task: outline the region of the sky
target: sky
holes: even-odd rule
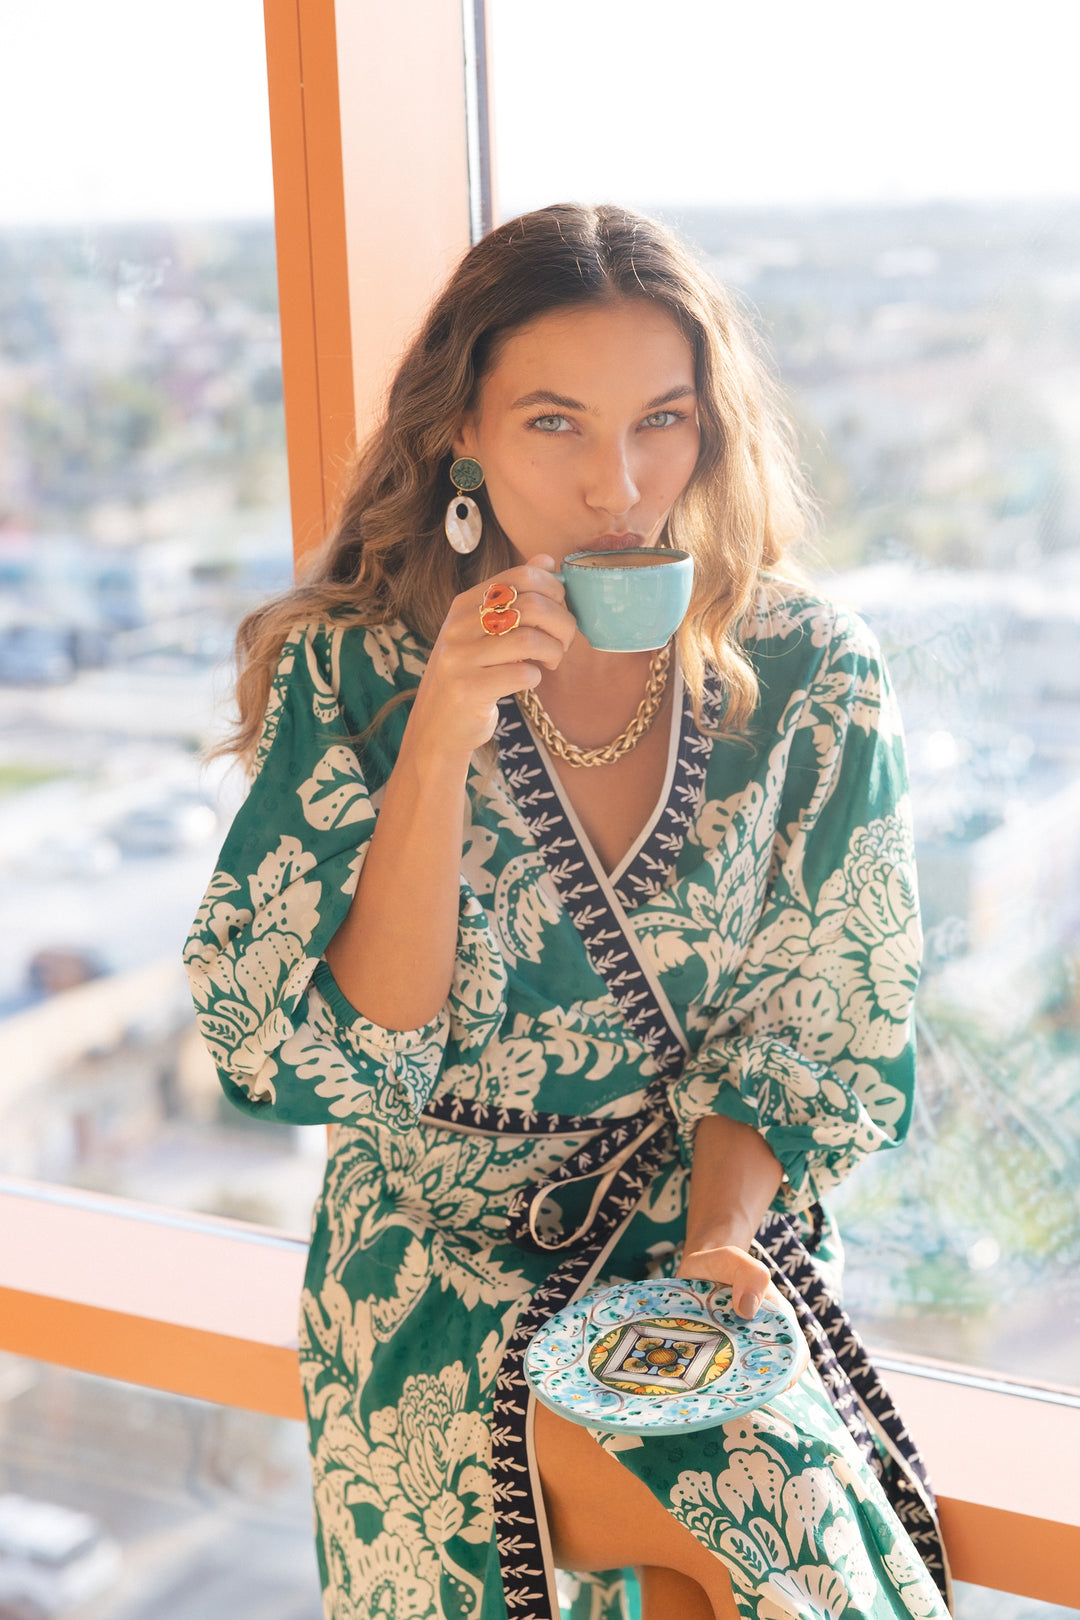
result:
[[[543,0],[489,0],[493,24],[502,203],[507,213],[567,196],[642,204],[776,204],[1079,195],[1080,141],[1076,128],[1076,12],[1063,0],[891,0]]]
[[[0,225],[117,220],[270,217],[273,209],[262,0],[1,0],[0,23]]]
[[[488,0],[495,74],[496,157],[502,214],[560,198],[607,199],[648,206],[780,204],[1080,195],[1072,10],[1061,0],[905,0],[902,5],[863,0],[543,0]],[[7,0],[0,19],[0,224],[270,216],[272,201],[261,0]]]

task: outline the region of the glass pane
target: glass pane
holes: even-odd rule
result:
[[[964,8],[881,10],[835,0],[824,7],[730,8],[690,1],[661,15],[638,0],[573,9],[557,0],[541,35],[510,0],[492,0],[499,169],[504,214],[569,196],[629,202],[674,222],[741,297],[775,355],[824,512],[821,536],[808,561],[827,592],[861,609],[884,641],[907,721],[928,951],[920,1003],[921,1097],[908,1148],[856,1172],[836,1201],[848,1246],[847,1301],[870,1342],[1075,1385],[1080,1341],[1080,999],[1080,428],[1075,379],[1080,349],[1080,180],[1063,122],[1069,106],[1061,16],[1039,0],[1020,28],[976,33]],[[988,86],[1007,82],[1016,98],[1006,132]]]
[[[322,1609],[311,1530],[310,1481],[304,1426],[5,1356],[0,1359],[0,1607],[5,1615],[77,1615],[83,1620],[320,1620]]]
[[[871,1341],[1044,1379],[1076,1382],[1080,1239],[1075,1191],[1080,1153],[1080,1018],[1073,985],[1080,900],[1080,556],[1067,514],[1077,503],[1075,428],[1053,393],[1059,365],[1078,351],[1077,304],[1047,290],[1080,277],[1080,207],[1038,203],[973,207],[938,203],[799,216],[774,210],[761,263],[761,218],[689,216],[694,235],[749,298],[776,347],[826,510],[817,568],[825,589],[858,607],[879,632],[890,661],[908,731],[928,960],[920,995],[921,1103],[906,1152],[868,1163],[836,1197],[849,1252],[848,1301]]]
[[[1080,1611],[1064,1607],[964,1583],[955,1583],[955,1620],[1072,1620]]]
[[[47,0],[0,16],[0,53],[11,69],[0,116],[3,150],[20,154],[0,172],[0,1006],[0,1170],[306,1229],[322,1142],[285,1129],[254,1132],[226,1106],[194,1030],[179,954],[240,784],[198,760],[228,686],[227,660],[237,620],[246,608],[288,580],[291,568],[262,14],[258,0],[194,0],[182,17],[128,0]]]

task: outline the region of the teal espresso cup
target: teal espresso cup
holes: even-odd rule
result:
[[[685,551],[646,547],[612,551],[580,551],[567,556],[557,576],[565,587],[567,603],[582,633],[596,650],[630,652],[654,650],[665,645],[681,624],[690,602],[694,571],[692,557]]]

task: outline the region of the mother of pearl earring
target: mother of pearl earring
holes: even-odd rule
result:
[[[460,457],[451,464],[450,477],[457,489],[448,506],[445,518],[445,532],[450,546],[458,553],[469,554],[478,547],[482,533],[482,515],[476,502],[465,493],[479,488],[484,483],[484,473],[479,463],[470,457]]]

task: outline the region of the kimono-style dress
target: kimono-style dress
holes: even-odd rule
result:
[[[761,688],[749,735],[714,739],[698,729],[678,672],[665,783],[653,816],[617,869],[607,876],[514,699],[502,703],[495,746],[473,761],[463,835],[458,950],[449,1001],[426,1027],[392,1033],[357,1013],[335,982],[323,954],[349,907],[409,711],[386,701],[418,684],[428,651],[404,625],[300,625],[286,643],[275,675],[249,796],[236,816],[185,953],[200,1024],[230,1100],[252,1117],[334,1126],[324,1187],[315,1209],[299,1346],[313,1462],[318,1548],[327,1620],[514,1620],[629,1616],[637,1600],[631,1572],[555,1575],[532,1452],[532,1403],[520,1369],[527,1341],[549,1314],[597,1283],[674,1274],[682,1242],[695,1124],[712,1111],[755,1126],[784,1168],[784,1182],[756,1243],[810,1342],[811,1364],[792,1389],[746,1417],[700,1433],[600,1440],[726,1568],[745,1620],[944,1616],[947,1580],[932,1500],[918,1456],[836,1298],[837,1242],[819,1199],[863,1157],[903,1139],[913,1103],[912,1003],[920,944],[901,734],[879,653],[865,625],[819,598],[767,579],[743,638]],[[715,724],[724,700],[714,681],[705,717]]]

